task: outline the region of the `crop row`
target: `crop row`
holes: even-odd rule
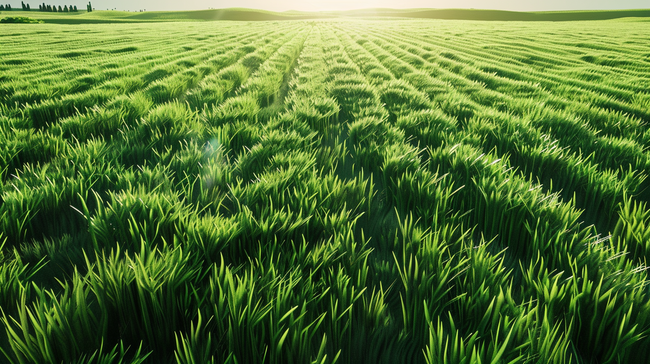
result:
[[[480,95],[494,93],[487,89],[476,90],[477,100],[462,100],[464,95],[459,95],[452,90],[440,88],[436,81],[419,74],[411,75],[407,73],[405,78],[421,89],[425,90],[437,87],[428,93],[444,109],[465,121],[463,128],[475,128],[472,135],[484,135],[482,145],[487,152],[493,148],[502,153],[515,154],[509,159],[527,175],[538,178],[548,186],[551,176],[568,201],[574,191],[586,188],[587,197],[579,194],[577,200],[581,201],[581,207],[596,211],[612,211],[614,206],[622,200],[624,193],[631,194],[646,192],[645,175],[637,173],[647,169],[648,159],[645,149],[647,133],[642,119],[619,118],[615,125],[627,132],[627,137],[613,136],[599,137],[602,131],[598,121],[592,118],[589,123],[568,112],[554,112],[553,108],[538,106],[520,116],[511,114],[517,107],[515,103],[506,101],[505,97],[516,92],[501,94],[504,112],[480,105]],[[560,168],[560,176],[552,176],[558,173],[558,168],[550,168],[543,164],[531,167],[529,163],[539,163],[529,157],[530,148],[546,154],[556,154],[543,163],[551,163]],[[612,199],[604,209],[599,209],[589,194],[608,194]],[[401,59],[394,57],[392,61],[403,72],[413,68]],[[389,44],[383,44],[384,48],[393,49],[401,58],[414,57],[410,53],[394,48]],[[604,226],[600,226],[601,230],[611,229],[611,215],[605,218]],[[378,47],[370,47],[378,54],[387,54]],[[594,186],[593,179],[601,179],[600,186]],[[427,63],[422,58],[411,63]],[[590,171],[600,171],[601,177],[594,177],[599,174]],[[587,222],[599,222],[595,220],[587,218]],[[449,98],[450,92],[458,97]],[[450,99],[460,99],[456,104]]]
[[[429,133],[436,127],[443,129],[436,133],[440,139],[434,139],[432,144],[420,139],[416,145],[428,147],[430,169],[449,173],[455,182],[465,187],[458,191],[460,205],[453,206],[450,211],[467,211],[466,220],[469,226],[476,226],[482,236],[497,243],[501,241],[506,251],[506,261],[530,262],[531,270],[536,255],[545,259],[550,266],[549,271],[570,272],[580,271],[592,259],[597,263],[592,266],[602,268],[603,261],[621,257],[618,251],[600,252],[574,250],[572,244],[562,243],[566,238],[570,241],[583,240],[589,247],[590,234],[586,228],[577,235],[561,236],[571,231],[579,232],[579,212],[557,200],[557,196],[547,195],[533,183],[523,181],[503,159],[481,153],[480,149],[473,147],[472,135],[458,136],[453,125],[462,119],[457,115],[452,121],[448,116],[432,113],[428,110],[438,108],[427,101],[427,96],[402,81],[391,80],[391,72],[404,80],[410,80],[408,64],[401,63],[397,58],[392,63],[389,57],[377,57],[385,62],[385,68],[350,39],[345,48],[374,79],[378,90],[384,90],[380,97],[392,114],[397,126],[410,126],[415,122],[427,127]],[[574,343],[593,348],[598,346],[595,342],[581,341],[576,338]],[[488,306],[490,297],[497,297],[499,293],[487,291],[483,302]],[[399,158],[400,164],[411,163],[416,159],[412,156]],[[470,307],[482,300],[468,294],[471,299],[466,305]],[[623,262],[629,272],[633,272],[634,262]],[[520,302],[529,302],[532,296],[514,298]],[[428,221],[430,214],[421,217],[417,215],[416,221]],[[578,327],[577,332],[587,332],[596,328]],[[570,250],[574,261],[567,261],[564,255]],[[570,318],[581,317],[580,312],[571,312]],[[459,292],[474,292],[471,288],[465,287]],[[340,36],[349,38],[350,32],[341,32]],[[380,135],[390,135],[395,133],[374,131]],[[486,337],[482,332],[476,332],[476,337]],[[438,362],[441,358],[432,357],[431,362]],[[473,138],[477,137],[481,133],[474,133]],[[443,103],[439,108],[446,110]],[[392,105],[399,106],[391,110]],[[633,320],[625,325],[632,325]],[[407,195],[418,195],[412,192]],[[382,51],[376,50],[375,55]]]

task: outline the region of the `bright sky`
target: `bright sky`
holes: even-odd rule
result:
[[[219,8],[240,7],[278,11],[295,10],[311,11],[328,10],[345,10],[382,7],[387,8],[469,8],[526,11],[563,10],[598,10],[621,9],[645,9],[650,8],[650,2],[646,0],[551,0],[540,1],[520,0],[355,0],[275,0],[271,1],[265,0],[131,0],[91,0],[93,7],[98,10],[114,9],[135,11],[145,9],[150,11],[159,10],[199,10],[211,8]],[[85,7],[82,1],[80,9]]]

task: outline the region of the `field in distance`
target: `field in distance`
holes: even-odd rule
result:
[[[0,52],[0,357],[16,363],[647,363],[650,356],[650,294],[646,263],[650,255],[650,130],[650,23],[641,18],[582,22],[488,22],[416,19],[373,20],[336,18],[288,21],[91,24],[1,24]],[[69,18],[94,19],[157,15],[98,11]]]
[[[52,13],[35,11],[8,11],[0,12],[0,18],[8,16],[24,16],[42,20],[47,23],[66,24],[85,24],[135,22],[202,21],[262,21],[355,18],[393,18],[438,19],[493,21],[568,21],[607,20],[623,18],[633,18],[646,19],[650,18],[650,9],[613,10],[609,11],[566,11],[544,12],[523,12],[471,9],[391,9],[385,8],[352,10],[348,11],[328,11],[318,12],[292,11],[278,12],[244,8],[227,8],[223,9],[197,10],[193,11],[152,11],[136,12],[101,10],[88,13],[84,11],[76,13]]]

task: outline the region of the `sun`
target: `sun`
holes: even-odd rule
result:
[[[274,10],[279,11],[291,10],[312,11],[324,11],[347,10],[375,8],[404,8],[433,7],[440,8],[454,6],[446,1],[434,1],[408,0],[404,1],[390,0],[360,0],[356,1],[342,0],[326,0],[306,1],[284,0],[280,0],[273,3]]]

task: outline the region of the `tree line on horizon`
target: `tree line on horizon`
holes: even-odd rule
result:
[[[78,12],[78,10],[76,6],[70,5],[71,6],[64,5],[63,9],[60,5],[58,5],[58,9],[56,5],[47,5],[44,3],[40,5],[39,6],[39,11],[48,12]]]
[[[39,11],[46,12],[78,12],[77,5],[64,5],[62,8],[61,5],[48,5],[44,3],[39,5]],[[13,10],[10,3],[4,5],[0,4],[0,11],[9,11]],[[21,1],[22,11],[31,11],[31,8],[29,4],[25,4],[24,1]],[[90,1],[87,5],[87,12],[93,12],[92,6]]]

